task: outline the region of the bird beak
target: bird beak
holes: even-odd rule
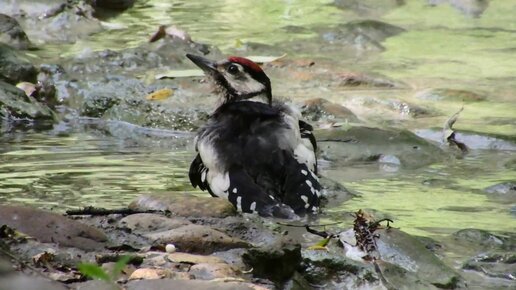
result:
[[[195,64],[205,72],[208,73],[212,73],[217,71],[216,64],[216,63],[208,59],[204,58],[200,56],[190,54],[186,54],[186,58],[187,57]]]

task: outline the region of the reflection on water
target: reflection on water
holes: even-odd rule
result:
[[[138,194],[153,192],[165,192],[191,190],[186,175],[191,152],[185,149],[172,152],[166,148],[142,146],[134,146],[131,142],[127,143],[117,138],[75,132],[65,136],[48,133],[20,132],[0,138],[1,147],[0,156],[0,203],[17,203],[34,204],[44,207],[55,207],[61,211],[68,207],[86,206],[123,207]]]

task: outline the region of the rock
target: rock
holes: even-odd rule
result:
[[[123,218],[119,221],[119,226],[121,227],[130,229],[131,231],[140,232],[152,232],[164,230],[169,230],[177,228],[185,225],[192,224],[188,221],[183,219],[175,218],[168,218],[164,216],[158,214],[146,213],[141,213],[139,214],[134,214],[127,216]]]
[[[324,41],[328,42],[331,44],[341,44],[361,50],[376,51],[383,51],[384,47],[380,43],[387,38],[401,33],[405,31],[405,29],[384,22],[373,20],[356,20],[336,27],[334,31],[323,33],[322,37]]]
[[[13,274],[0,276],[0,290],[67,290],[68,288],[57,282],[46,279],[36,276],[29,276],[19,273]]]
[[[516,181],[514,182],[506,182],[493,185],[486,188],[483,190],[487,193],[501,195],[516,195]]]
[[[252,272],[254,276],[268,279],[276,283],[283,283],[292,277],[294,273],[299,267],[302,260],[301,253],[301,248],[299,244],[286,244],[278,243],[275,245],[266,246],[268,247],[250,248],[243,256],[243,261],[253,269]]]
[[[193,275],[196,279],[205,280],[210,280],[214,279],[221,278],[237,277],[238,275],[234,268],[226,263],[200,263],[194,265],[190,267],[189,274]]]
[[[444,156],[444,152],[438,147],[432,144],[410,132],[405,130],[383,129],[356,126],[347,129],[321,130],[316,131],[315,135],[317,139],[321,157],[327,160],[342,164],[359,161],[368,162],[379,160],[382,156],[387,156],[396,157],[401,163],[401,167],[414,168],[424,166],[439,161]]]
[[[501,137],[507,137],[497,135],[491,136],[487,136],[480,133],[472,132],[463,132],[455,131],[455,139],[465,144],[470,149],[491,150],[512,151],[516,151],[516,143],[512,140],[506,140]],[[443,138],[443,134],[442,130],[424,129],[415,130],[415,134],[423,138],[433,141],[437,143],[441,143]]]
[[[28,96],[21,90],[14,86],[0,80],[0,119],[9,120],[29,120],[48,121],[52,124],[56,119],[56,114],[47,106],[38,102],[34,97]]]
[[[158,279],[169,278],[173,276],[171,271],[167,269],[160,269],[144,268],[140,268],[138,269],[137,269],[132,273],[128,279],[131,280],[153,279]]]
[[[139,197],[129,205],[129,208],[136,210],[169,210],[173,215],[187,217],[216,217],[220,218],[235,215],[236,211],[231,203],[226,200],[227,199],[206,197],[199,197],[189,194],[179,194],[175,193],[173,194],[154,196],[144,195]]]
[[[161,290],[178,289],[201,290],[269,290],[259,285],[243,282],[227,282],[211,281],[189,280],[160,279],[162,280],[152,280],[132,281],[126,284],[126,290]]]
[[[454,288],[459,284],[460,276],[454,270],[443,263],[419,241],[415,238],[395,228],[377,230],[376,232],[380,237],[376,242],[379,254],[382,260],[402,268],[407,271],[415,273],[420,279],[440,288]]]
[[[180,227],[175,229],[161,232],[145,234],[144,236],[152,240],[154,244],[162,244],[173,243],[177,247],[179,251],[193,253],[208,254],[219,251],[235,248],[244,248],[249,247],[248,243],[239,239],[231,237],[219,231],[211,229],[210,227],[192,224]]]
[[[5,44],[0,43],[0,81],[4,80],[9,83],[14,84],[24,81],[35,83],[36,81],[37,71],[35,67],[27,60],[20,54],[10,47]]]
[[[375,88],[401,88],[407,86],[400,82],[392,80],[384,76],[378,75],[371,75],[362,73],[352,72],[346,72],[342,73],[337,73],[333,81],[338,83],[339,86],[350,87],[354,88],[358,87]]]
[[[104,233],[96,229],[60,215],[33,208],[16,206],[0,205],[0,224],[4,224],[25,234],[35,238],[44,243],[55,243],[67,247],[73,247],[86,250],[93,250],[103,248],[107,238]]]
[[[364,287],[364,289],[374,289],[381,285],[378,277],[376,277],[374,267],[370,264],[360,262],[347,258],[343,248],[330,246],[328,251],[314,250],[302,250],[303,262],[302,273],[312,285],[323,285],[330,281],[335,285],[332,289],[356,289],[360,287]]]
[[[95,0],[94,3],[95,7],[105,8],[107,9],[114,10],[118,10],[118,11],[127,9],[133,6],[136,0]]]
[[[72,285],[71,289],[76,290],[116,290],[116,289],[115,287],[114,289],[112,284],[105,281],[97,280],[90,280],[85,282],[72,284]]]
[[[29,48],[31,44],[27,36],[17,21],[13,18],[9,16],[4,14],[0,14],[0,42],[4,43],[14,48],[18,49],[25,50]]]
[[[305,100],[302,110],[303,117],[309,120],[314,121],[318,121],[322,119],[334,121],[349,122],[355,123],[360,121],[353,112],[345,107],[335,103],[329,101],[322,98],[316,98],[312,99]]]
[[[416,97],[422,99],[432,101],[448,100],[452,101],[473,102],[483,101],[486,99],[486,95],[464,90],[448,89],[429,89],[416,94]]]
[[[422,117],[428,117],[434,115],[434,113],[428,109],[402,100],[394,99],[388,99],[372,97],[354,97],[346,100],[344,105],[360,115],[369,115],[373,118],[378,118],[378,114],[382,116],[382,122],[389,118],[393,119],[405,119],[409,117],[415,118]]]
[[[453,234],[454,239],[458,242],[463,243],[467,243],[478,248],[485,249],[497,249],[516,250],[516,234],[512,233],[506,233],[499,235],[494,234],[484,230],[476,229],[464,229],[458,231]]]
[[[0,12],[15,17],[28,34],[30,39],[36,42],[74,42],[86,36],[103,30],[99,20],[93,17],[94,8],[84,1],[74,1],[58,0],[54,1],[42,0],[16,0],[11,2],[10,5],[1,5]]]
[[[492,278],[506,279],[506,283],[514,283],[516,275],[516,254],[512,253],[502,253],[490,251],[490,252],[480,254],[466,261],[462,267],[465,270],[474,271]]]
[[[479,18],[487,8],[489,4],[489,0],[427,0],[430,5],[437,5],[448,2],[451,6],[465,15],[470,17]]]
[[[225,261],[218,257],[214,256],[208,256],[191,254],[185,253],[177,252],[171,254],[167,256],[167,259],[172,262],[179,263],[200,264],[200,263],[207,264],[212,264],[225,263],[223,262]]]

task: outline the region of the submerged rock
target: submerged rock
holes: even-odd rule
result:
[[[348,122],[355,123],[360,121],[355,114],[345,107],[341,105],[331,102],[322,98],[314,98],[314,99],[305,100],[302,110],[303,117],[309,120],[314,121],[318,121],[322,120],[327,121],[333,121]]]
[[[477,18],[481,16],[486,9],[488,8],[489,4],[489,0],[426,0],[431,5],[437,5],[447,3],[457,10],[464,14],[464,15]]]
[[[505,183],[501,183],[490,186],[484,189],[484,191],[491,194],[504,195],[516,195],[516,182],[503,182]]]
[[[60,215],[33,208],[16,206],[0,205],[0,224],[8,226],[27,235],[35,238],[44,243],[56,243],[62,246],[73,247],[86,250],[90,250],[103,248],[107,239],[106,235],[99,230],[76,221],[67,218]]]
[[[485,95],[470,91],[465,90],[447,89],[430,89],[417,93],[416,97],[421,99],[433,101],[448,100],[452,101],[475,102],[482,101],[486,99]]]
[[[410,132],[405,130],[382,129],[367,127],[351,127],[347,129],[321,130],[317,131],[316,135],[321,153],[320,156],[328,160],[336,163],[367,162],[382,160],[399,160],[402,167],[415,168],[423,166],[439,161],[444,155],[443,151],[438,147],[432,144]]]
[[[382,15],[388,12],[405,4],[405,0],[385,0],[381,1],[373,0],[334,0],[334,5],[339,8],[348,10],[352,10],[359,15],[364,16],[377,16]]]
[[[339,44],[354,48],[354,49],[370,51],[383,51],[384,47],[380,43],[387,38],[401,33],[405,31],[403,28],[379,21],[373,20],[356,20],[337,26],[334,31],[322,33],[322,39],[331,44]]]
[[[271,246],[256,248],[251,248],[242,256],[245,263],[252,267],[252,274],[258,277],[266,278],[276,283],[282,284],[292,277],[302,261],[300,245],[296,244],[286,245],[279,243]]]

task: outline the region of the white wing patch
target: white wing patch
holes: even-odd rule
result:
[[[230,184],[229,174],[227,173],[222,173],[214,171],[209,171],[207,175],[208,179],[208,184],[209,184],[212,191],[216,196],[226,198],[228,197],[228,191]]]
[[[299,143],[295,149],[294,150],[294,156],[296,160],[300,163],[306,164],[310,171],[314,171],[315,169],[316,160],[314,151],[306,147],[303,143]]]

